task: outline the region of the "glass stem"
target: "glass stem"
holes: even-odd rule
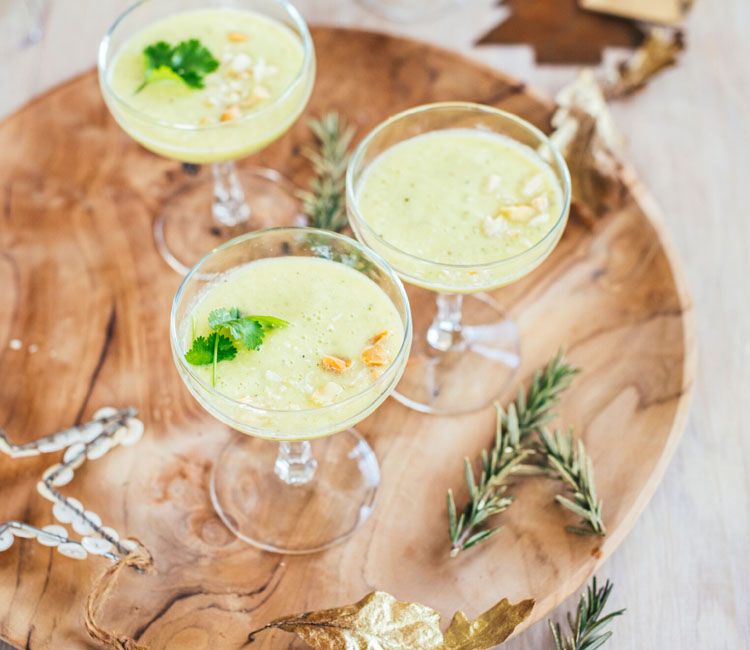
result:
[[[437,312],[427,332],[427,341],[434,350],[441,352],[446,352],[456,344],[460,336],[462,325],[462,304],[463,296],[459,294],[438,293],[436,300]]]
[[[250,217],[250,207],[246,201],[244,191],[238,179],[236,167],[233,161],[213,163],[212,168],[214,179],[214,185],[212,209],[213,217],[223,226],[232,227],[248,221]]]
[[[318,465],[313,455],[310,441],[297,441],[295,442],[280,442],[279,447],[279,452],[275,462],[275,472],[280,479],[290,485],[303,485],[309,483],[314,477]]]

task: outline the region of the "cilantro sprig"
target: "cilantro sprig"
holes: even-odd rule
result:
[[[274,329],[282,328],[288,325],[287,321],[276,317],[260,315],[242,315],[239,309],[235,307],[212,310],[207,318],[211,333],[207,336],[194,336],[191,347],[185,354],[185,359],[192,365],[212,365],[212,386],[215,386],[217,364],[222,361],[234,359],[238,352],[238,346],[243,346],[248,350],[254,351],[260,348],[267,333]]]
[[[164,41],[159,41],[148,46],[144,49],[145,69],[144,80],[135,92],[140,92],[145,86],[156,81],[169,80],[183,81],[189,88],[204,88],[204,77],[218,68],[219,62],[205,46],[197,39],[184,40],[173,46]]]

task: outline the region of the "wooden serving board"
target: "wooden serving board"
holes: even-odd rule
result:
[[[644,191],[630,180],[626,205],[591,228],[573,216],[559,248],[539,270],[496,296],[519,322],[523,335],[523,380],[563,345],[583,371],[564,400],[561,416],[584,437],[595,463],[609,534],[604,540],[573,537],[562,530],[571,518],[552,501],[556,485],[542,481],[525,482],[517,488],[518,502],[502,518],[506,528],[490,542],[453,560],[447,556],[445,490],[452,486],[463,500],[462,457],[474,457],[492,438],[494,415],[490,410],[457,419],[419,415],[390,400],[360,426],[381,460],[382,482],[376,513],[361,531],[345,544],[317,556],[285,557],[259,552],[233,539],[210,508],[207,486],[213,459],[230,432],[203,411],[188,394],[173,367],[168,342],[169,307],[180,279],[159,258],[152,243],[151,220],[181,175],[179,165],[147,153],[120,130],[104,108],[93,71],[43,95],[0,125],[0,362],[3,368],[0,421],[16,441],[28,441],[81,420],[103,405],[136,405],[145,421],[147,436],[135,447],[121,449],[81,469],[67,490],[124,534],[137,536],[153,551],[158,571],[155,577],[126,576],[108,608],[108,622],[153,648],[239,648],[250,630],[280,615],[352,602],[374,588],[433,606],[448,617],[459,607],[474,616],[503,597],[538,601],[530,621],[538,620],[576,589],[623,540],[656,488],[684,426],[695,360],[689,301],[682,278]],[[320,75],[306,116],[337,108],[356,125],[359,138],[386,115],[423,102],[461,99],[493,104],[520,114],[548,131],[552,105],[518,82],[451,53],[410,41],[357,31],[314,29]],[[33,542],[19,542],[0,556],[0,637],[28,649],[93,648],[82,628],[82,603],[106,560],[73,561]],[[51,523],[50,508],[33,486],[52,458],[12,460],[0,457],[0,521],[15,517],[39,525]],[[299,145],[311,137],[303,120],[259,157],[304,184],[310,172]],[[299,647],[281,632],[260,637],[257,648]],[[7,347],[13,337],[24,341],[20,352]],[[422,300],[414,310],[431,308]]]

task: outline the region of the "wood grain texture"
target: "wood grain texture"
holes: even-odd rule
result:
[[[87,74],[40,98],[0,126],[0,185],[3,189],[0,276],[8,296],[0,305],[0,338],[21,338],[26,345],[21,352],[1,351],[7,382],[0,398],[3,423],[18,440],[28,440],[68,424],[105,403],[138,405],[149,434],[135,449],[118,451],[83,470],[69,490],[121,531],[139,535],[155,554],[158,577],[127,579],[110,609],[112,622],[154,648],[239,648],[248,629],[277,615],[350,602],[374,587],[432,605],[448,616],[458,607],[474,615],[502,597],[537,597],[536,620],[565,597],[620,543],[653,492],[683,427],[694,359],[689,301],[645,194],[633,180],[627,205],[589,230],[574,218],[556,252],[539,271],[497,295],[526,333],[522,374],[525,378],[563,343],[585,371],[568,395],[561,413],[584,436],[597,466],[611,535],[602,542],[567,536],[561,528],[567,516],[551,502],[554,485],[528,482],[518,490],[520,503],[505,516],[506,529],[482,551],[447,560],[444,503],[445,488],[460,486],[461,456],[476,454],[492,435],[492,413],[445,420],[418,415],[390,401],[360,427],[381,459],[383,485],[376,515],[359,534],[343,546],[316,557],[283,558],[250,550],[232,539],[214,516],[207,498],[207,475],[217,450],[229,433],[194,404],[172,366],[166,337],[169,305],[179,280],[159,259],[151,244],[150,220],[179,172],[179,166],[146,153],[117,128],[102,104],[93,74]],[[428,46],[379,35],[320,29],[315,31],[320,74],[308,115],[335,107],[350,116],[360,135],[389,113],[427,100],[462,99],[491,103],[520,113],[546,129],[551,106],[504,76]],[[100,565],[66,560],[35,544],[19,544],[0,557],[0,635],[17,645],[33,648],[88,648],[80,623],[80,605]],[[0,463],[1,517],[21,517],[38,524],[49,523],[49,507],[34,495],[33,483],[48,461],[29,460]],[[308,170],[296,146],[309,136],[302,121],[260,157],[302,183]],[[256,647],[277,648],[289,641],[282,634],[265,636]],[[31,342],[41,346],[35,356],[27,353]]]

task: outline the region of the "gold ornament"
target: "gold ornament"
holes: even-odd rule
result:
[[[530,613],[535,601],[528,599],[512,605],[506,598],[473,621],[469,621],[462,611],[456,612],[444,636],[440,629],[440,615],[431,608],[420,604],[399,601],[388,593],[375,591],[369,594],[356,603],[341,607],[282,617],[249,634],[248,643],[252,642],[257,634],[268,629],[279,629],[296,635],[317,650],[436,650],[485,650],[503,642]]]

